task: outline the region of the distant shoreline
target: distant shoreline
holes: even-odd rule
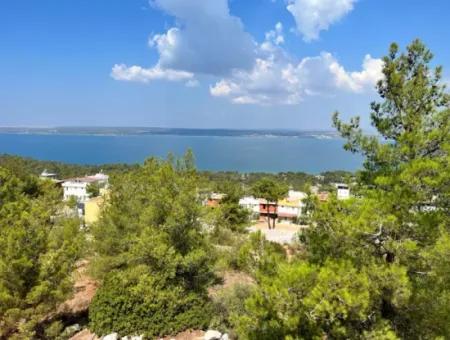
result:
[[[65,127],[43,128],[17,127],[0,127],[0,134],[46,135],[108,136],[134,136],[157,135],[187,136],[230,137],[288,137],[305,138],[328,139],[334,139],[340,137],[336,131],[326,130],[287,130],[277,129],[257,130],[245,129],[241,130],[229,129],[199,129],[177,128],[139,127]]]

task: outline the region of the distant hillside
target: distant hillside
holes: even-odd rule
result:
[[[314,138],[321,138],[325,139],[332,138],[337,138],[338,134],[334,131],[326,131],[300,130],[302,131],[277,129],[269,130],[248,130],[226,129],[199,129],[177,128],[143,127],[57,127],[41,128],[19,127],[0,127],[0,133],[23,134],[53,134],[84,135],[171,135],[194,136],[222,136],[233,137],[256,136],[278,136],[291,137]]]

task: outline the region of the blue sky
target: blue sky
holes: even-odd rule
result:
[[[443,65],[446,80],[450,79],[450,27],[448,20],[450,1],[441,0],[154,0],[2,0],[0,7],[0,126],[57,126],[66,125],[252,128],[329,129],[331,113],[337,109],[346,117],[360,114],[366,127],[370,101],[377,98],[373,86],[380,73],[380,58],[385,54],[391,41],[396,41],[403,47],[414,38],[421,38],[435,54],[435,63]]]

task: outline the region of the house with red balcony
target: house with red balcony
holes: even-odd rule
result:
[[[276,202],[268,202],[264,199],[260,199],[259,210],[260,221],[261,220],[267,220],[268,215],[272,218],[276,218],[278,215],[277,211],[278,207]]]
[[[211,193],[210,195],[204,203],[207,207],[214,208],[218,207],[221,201],[225,196],[225,194],[219,193]]]

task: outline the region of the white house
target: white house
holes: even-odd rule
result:
[[[289,190],[288,197],[278,202],[277,212],[279,221],[280,220],[295,221],[302,213],[303,203],[303,199],[307,197],[306,193],[297,191]]]
[[[340,200],[345,200],[350,198],[350,190],[348,185],[346,184],[341,183],[337,183],[335,184],[337,191],[337,198]]]
[[[75,178],[64,181],[62,185],[64,194],[64,200],[68,200],[72,197],[75,197],[78,203],[85,203],[89,199],[89,195],[87,192],[87,188],[90,184],[97,183],[101,187],[105,187],[108,185],[108,181],[109,177],[103,173],[99,173],[93,176],[88,176],[77,178]]]
[[[245,208],[251,212],[253,214],[259,214],[260,210],[260,200],[255,198],[252,196],[245,196],[239,200],[239,205]]]
[[[290,190],[287,197],[277,202],[276,212],[279,220],[294,221],[301,215],[302,211],[303,204],[302,200],[307,196],[306,193],[297,191]],[[249,210],[253,215],[257,215],[264,216],[267,212],[267,204],[266,200],[262,199],[255,198],[252,196],[246,196],[240,199],[239,204],[243,207]]]

